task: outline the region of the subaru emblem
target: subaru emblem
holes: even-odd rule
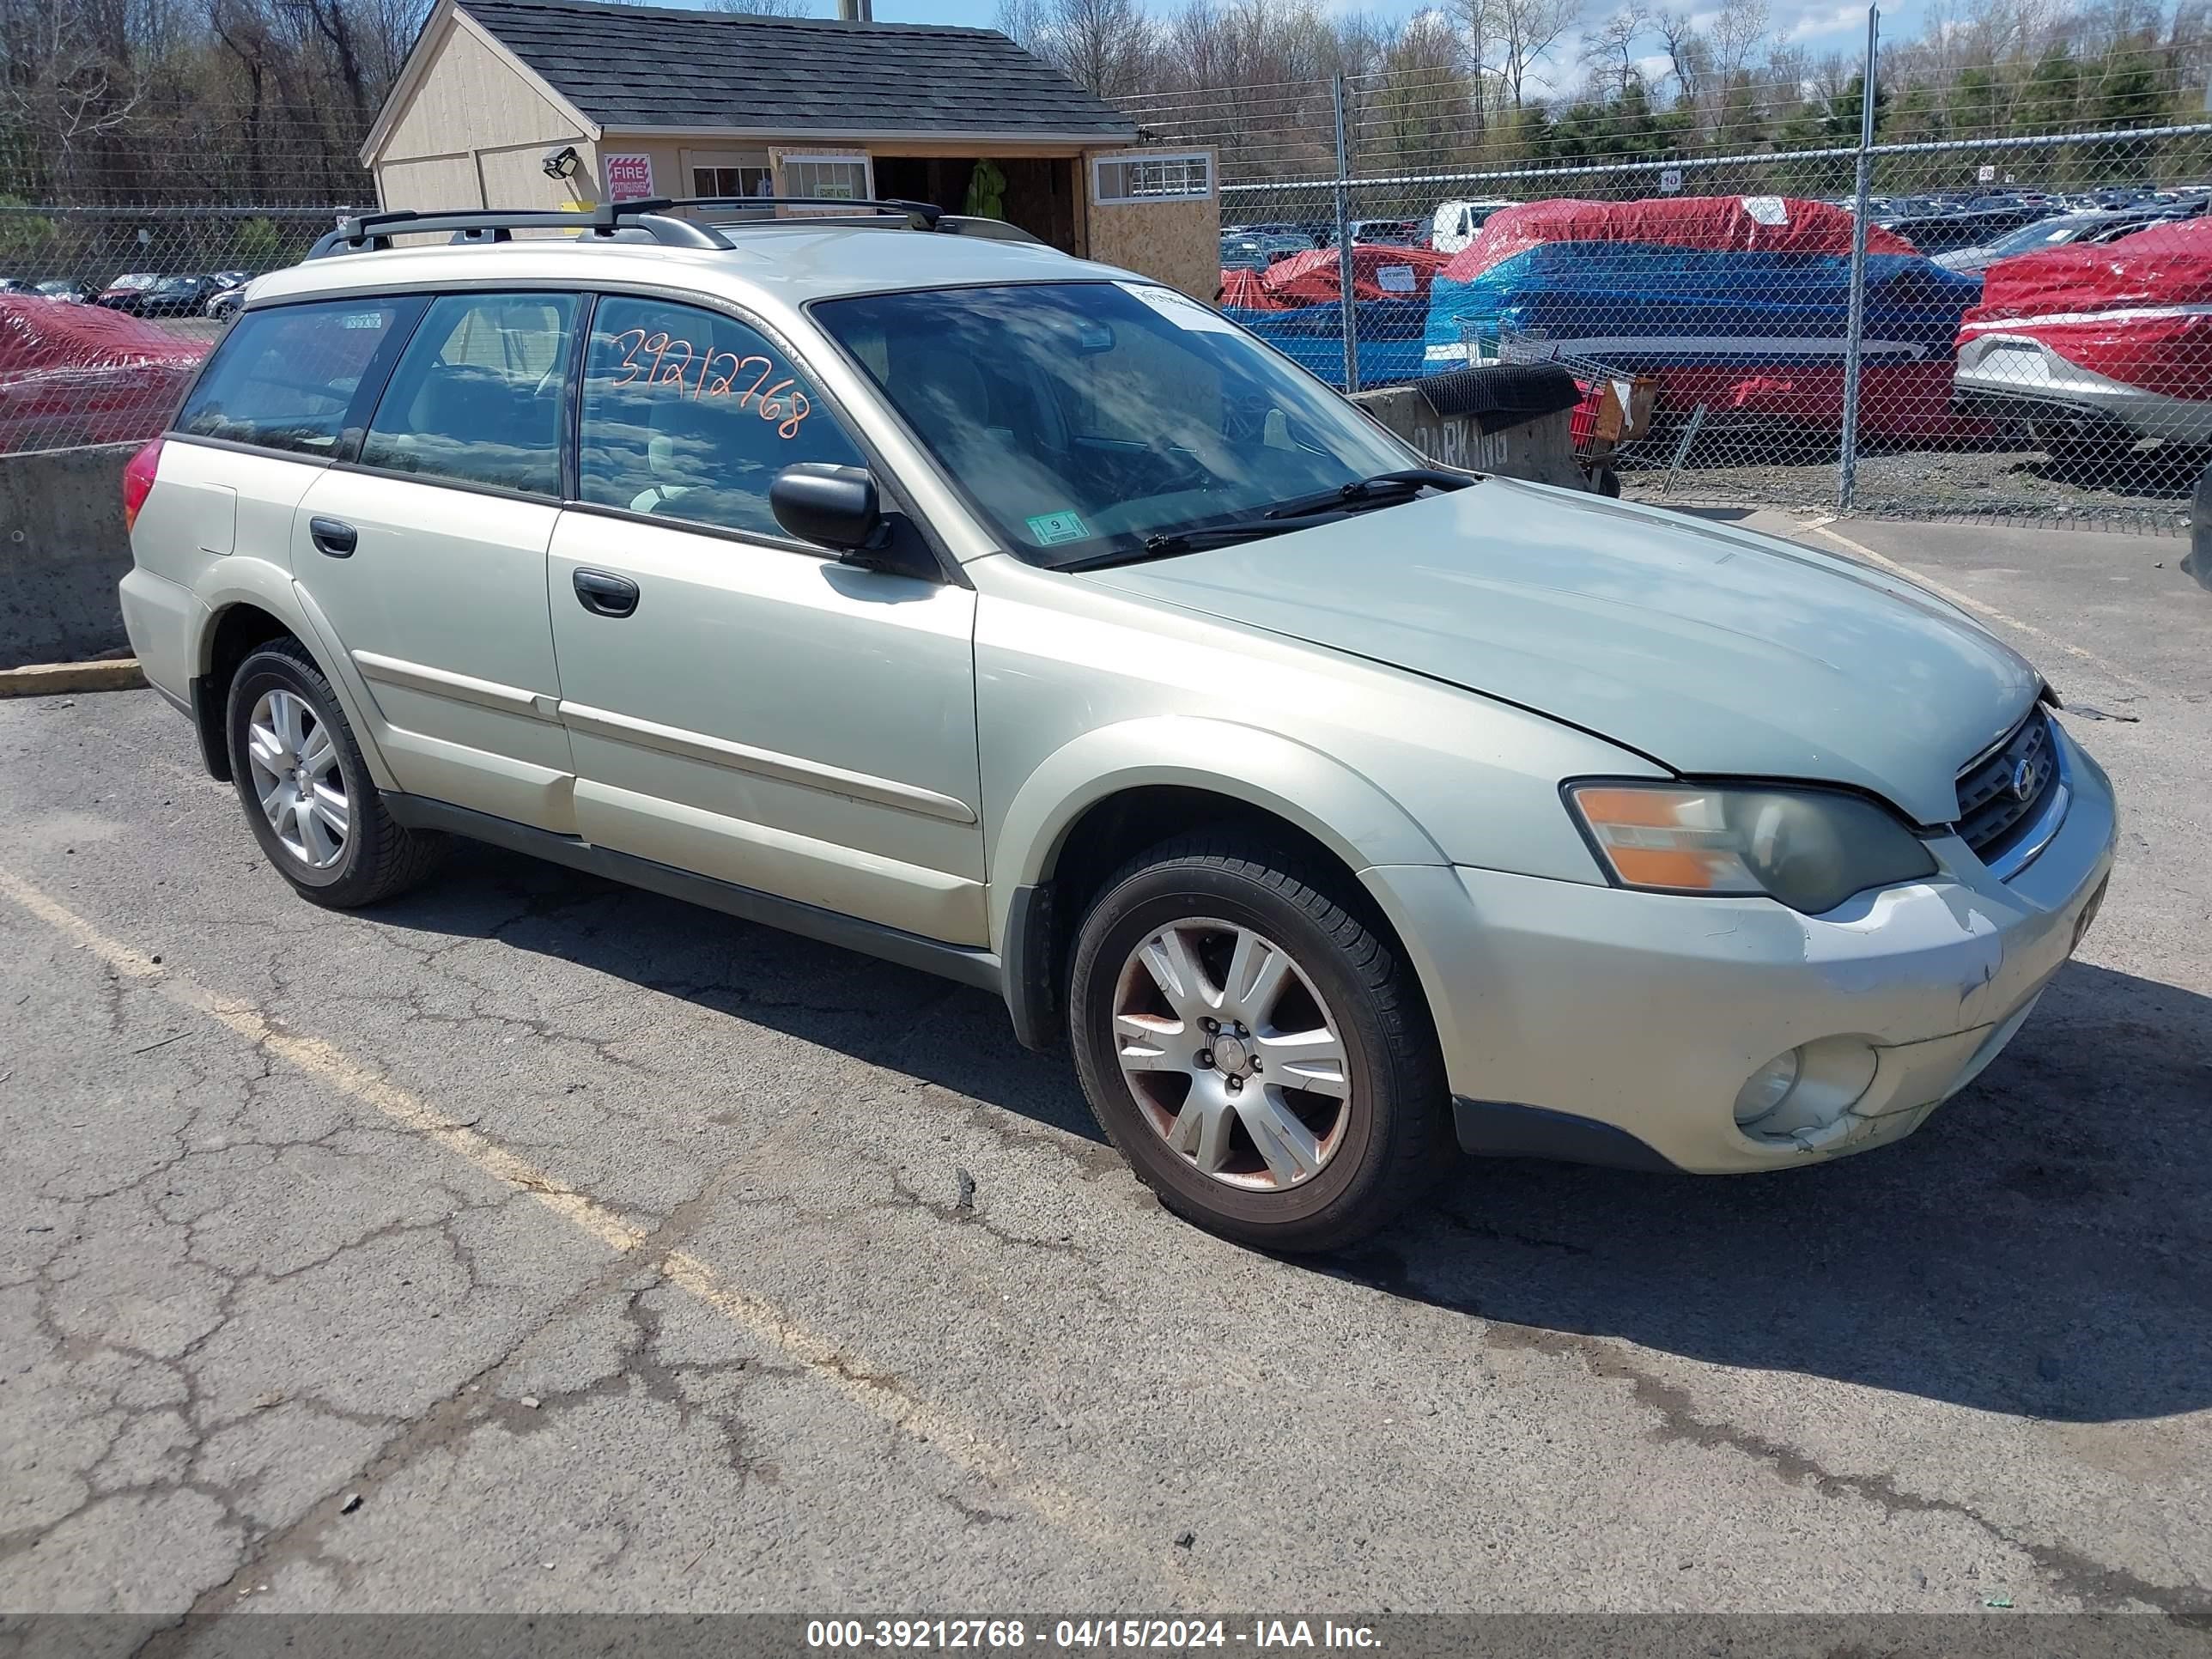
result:
[[[2018,801],[2026,802],[2031,799],[2034,792],[2037,774],[2032,760],[2024,758],[2016,763],[2010,781],[2011,792]]]

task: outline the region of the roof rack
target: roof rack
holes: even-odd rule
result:
[[[340,253],[389,249],[393,235],[450,233],[465,240],[509,241],[515,229],[577,229],[610,239],[619,230],[635,226],[664,246],[727,251],[734,245],[712,228],[662,216],[665,201],[651,200],[602,204],[588,210],[467,210],[428,212],[398,210],[346,217],[316,242],[307,257],[311,259]]]
[[[767,212],[787,206],[833,209],[882,215],[902,216],[921,221],[921,228],[936,229],[945,211],[933,204],[896,198],[843,198],[813,197],[773,196],[769,197],[701,197],[659,199],[615,204],[617,211],[708,208],[747,210]]]
[[[1000,222],[949,215],[933,204],[908,200],[781,196],[660,198],[603,204],[578,210],[459,210],[449,211],[395,210],[346,217],[317,241],[307,258],[388,249],[395,235],[448,234],[455,242],[509,242],[517,229],[573,229],[610,240],[626,231],[643,231],[662,246],[726,251],[734,246],[717,227],[669,216],[677,210],[733,210],[769,216],[784,207],[839,210],[842,223],[865,223],[878,218],[905,219],[914,228],[1022,241],[1036,241],[1029,234]]]

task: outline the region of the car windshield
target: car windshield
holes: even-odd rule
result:
[[[863,368],[1011,549],[1036,563],[1055,566],[1138,556],[1151,539],[1252,518],[1274,507],[1421,461],[1328,388],[1219,314],[1171,289],[1134,282],[1083,282],[884,294],[816,303],[811,313]]]

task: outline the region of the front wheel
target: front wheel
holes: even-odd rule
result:
[[[1130,864],[1109,882],[1087,914],[1076,940],[1068,1003],[1072,1042],[1084,1088],[1103,1129],[1163,1202],[1186,1218],[1243,1243],[1284,1252],[1327,1251],[1350,1243],[1412,1208],[1447,1157],[1449,1113],[1436,1041],[1413,974],[1329,872],[1311,871],[1299,856],[1237,835],[1171,842]]]

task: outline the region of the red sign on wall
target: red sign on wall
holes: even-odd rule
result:
[[[650,198],[654,195],[651,157],[647,154],[608,154],[603,158],[609,199],[617,202]]]

